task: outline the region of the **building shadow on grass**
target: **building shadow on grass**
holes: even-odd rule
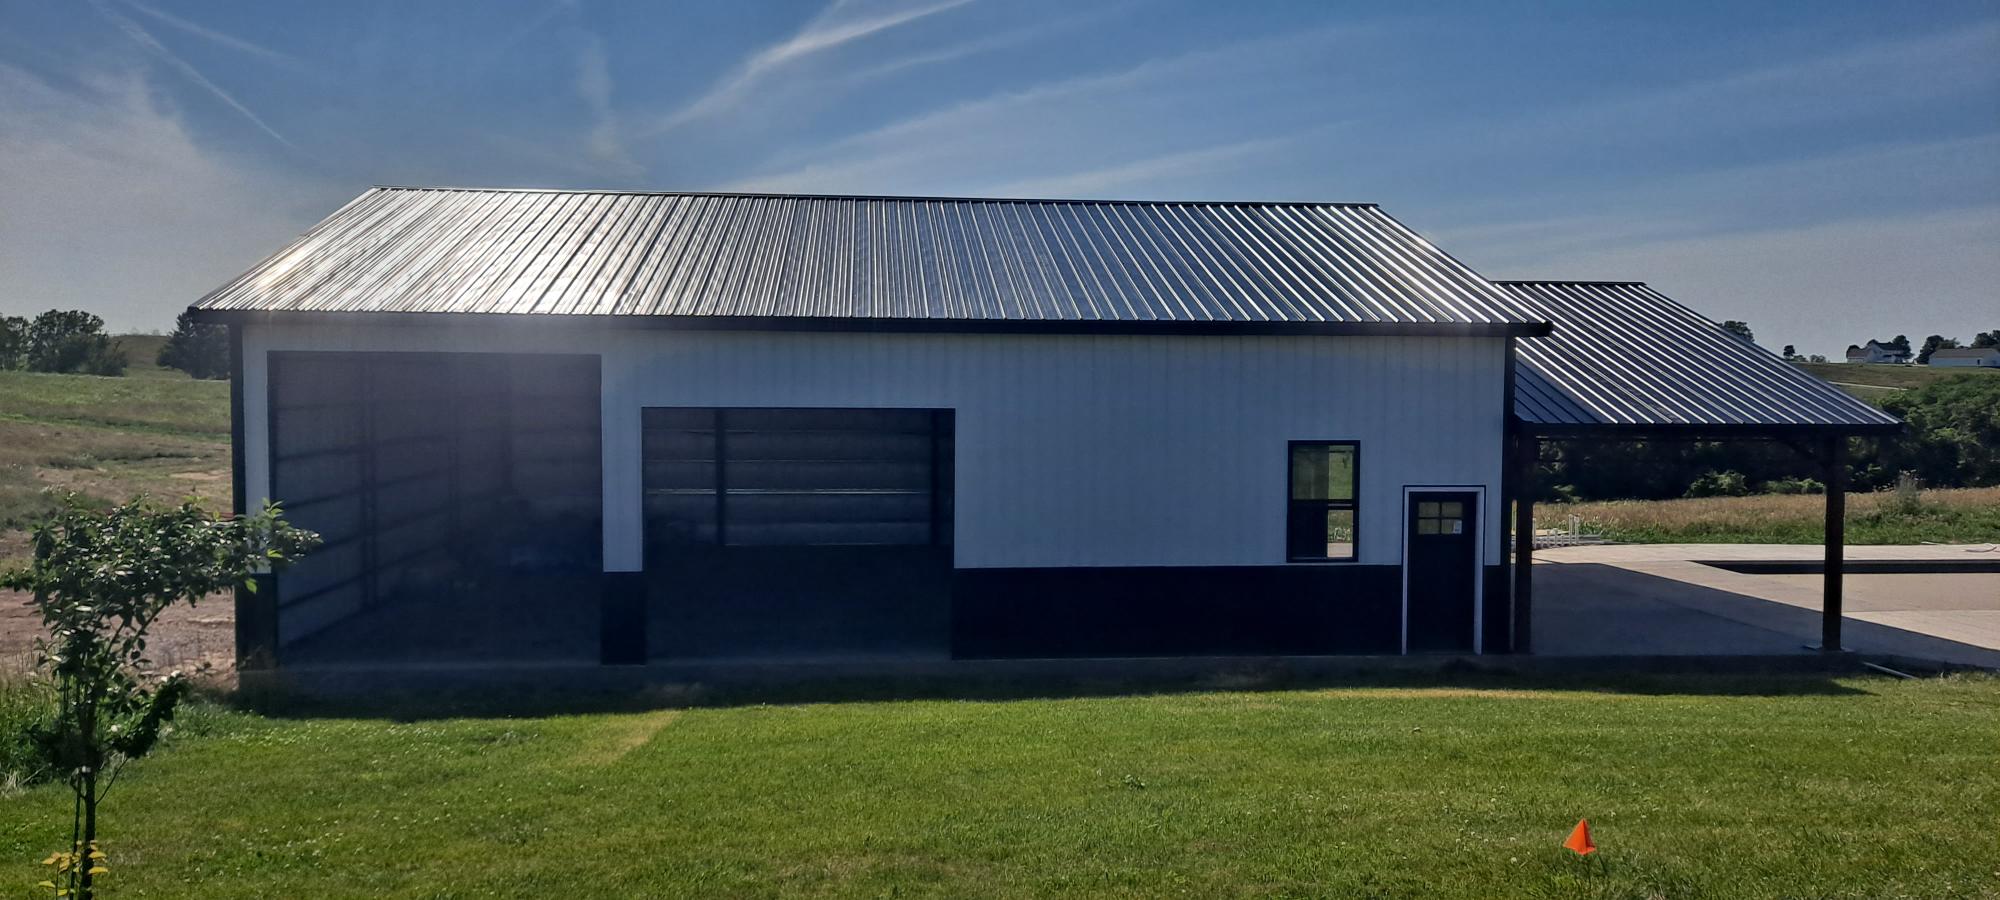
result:
[[[1640,695],[1773,696],[1848,696],[1868,693],[1845,679],[1872,674],[1855,659],[1792,659],[1726,658],[1525,659],[1397,658],[1386,668],[1370,669],[1365,658],[1335,658],[1011,661],[1004,663],[960,663],[966,670],[874,675],[833,674],[804,667],[760,667],[753,671],[668,673],[634,669],[588,677],[496,678],[493,673],[441,679],[434,672],[402,684],[380,673],[302,686],[251,680],[225,698],[234,706],[263,715],[290,718],[364,718],[414,721],[463,717],[529,717],[768,704],[847,703],[941,700],[975,702],[1156,696],[1193,693],[1348,690],[1421,691],[1589,692]]]

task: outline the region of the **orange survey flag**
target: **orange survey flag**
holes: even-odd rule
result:
[[[1587,819],[1581,819],[1565,841],[1562,846],[1580,855],[1587,855],[1596,851],[1597,847],[1594,842]]]

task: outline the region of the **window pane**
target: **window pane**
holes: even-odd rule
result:
[[[1354,554],[1354,511],[1350,509],[1330,509],[1325,511],[1325,545],[1327,558],[1334,559],[1352,558]]]
[[[1291,453],[1291,500],[1352,500],[1355,492],[1355,448],[1347,445],[1303,444],[1293,446]]]
[[[1448,518],[1461,518],[1463,515],[1463,504],[1460,502],[1445,502],[1441,504],[1442,510],[1441,515]]]
[[[1418,535],[1434,535],[1439,534],[1439,524],[1436,519],[1426,518],[1420,518],[1418,522]]]
[[[1326,499],[1350,500],[1355,498],[1355,446],[1337,445],[1326,448]]]
[[[1325,449],[1323,445],[1295,445],[1291,451],[1291,500],[1324,500],[1327,473]]]
[[[1418,515],[1421,517],[1429,517],[1434,518],[1440,515],[1440,504],[1437,502],[1426,502],[1420,501],[1418,505]]]

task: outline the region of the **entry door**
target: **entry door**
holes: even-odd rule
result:
[[[1470,491],[1444,491],[1410,490],[1406,495],[1405,596],[1408,652],[1473,652],[1477,613],[1478,535],[1478,494]]]

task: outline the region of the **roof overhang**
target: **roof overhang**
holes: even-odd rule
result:
[[[1733,425],[1684,423],[1603,423],[1599,424],[1577,423],[1552,424],[1532,422],[1516,417],[1513,422],[1517,432],[1547,439],[1596,439],[1622,441],[1654,439],[1661,440],[1730,441],[1755,440],[1781,441],[1814,438],[1853,436],[1893,437],[1906,433],[1905,424],[1779,424]]]
[[[1518,343],[1512,383],[1512,427],[1515,433],[1557,438],[1728,440],[1788,440],[1849,435],[1896,435],[1905,429],[1893,416],[1740,337],[1640,282],[1499,282],[1526,309],[1555,324],[1551,337]]]
[[[189,308],[194,321],[206,324],[245,325],[387,326],[391,327],[614,328],[701,331],[795,331],[820,332],[1010,334],[1398,336],[1506,338],[1545,336],[1552,330],[1550,323],[1336,322],[1061,319],[984,319],[740,316],[581,315],[561,314],[332,311],[268,311]]]

